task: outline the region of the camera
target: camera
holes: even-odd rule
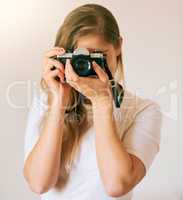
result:
[[[57,61],[58,60],[65,65],[66,61],[66,59],[70,59],[72,65],[75,72],[80,76],[95,76],[96,74],[92,67],[92,61],[94,61],[100,66],[104,69],[106,65],[105,63],[105,59],[103,54],[99,52],[89,53],[89,51],[87,49],[83,48],[76,48],[72,53],[72,50],[68,50],[71,52],[66,51],[66,53],[62,55],[58,55],[57,57]]]
[[[54,58],[59,61],[65,66],[67,58],[68,59],[70,59],[71,64],[74,70],[79,76],[88,77],[88,76],[93,77],[97,77],[97,75],[96,73],[92,67],[92,62],[95,61],[107,74],[111,83],[113,96],[115,103],[116,107],[120,107],[123,98],[124,92],[123,88],[121,85],[114,81],[114,80],[107,64],[106,57],[106,55],[99,51],[95,51],[91,53],[85,48],[78,48],[73,51],[72,49],[65,50],[67,52],[61,55],[58,55],[55,57]],[[56,77],[57,79],[59,78],[57,77]]]

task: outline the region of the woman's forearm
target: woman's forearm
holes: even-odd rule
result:
[[[54,186],[57,180],[59,172],[60,166],[61,147],[62,141],[63,132],[64,114],[65,113],[64,109],[60,109],[60,111],[58,106],[54,105],[55,106],[50,106],[50,108],[48,116],[46,120],[38,141],[32,151],[28,157],[24,166],[24,175],[28,182],[32,190],[37,193],[42,193],[46,191],[51,187]]]
[[[106,185],[107,191],[108,189],[110,193],[111,188],[116,188],[116,191],[118,186],[120,187],[122,186],[122,182],[120,181],[127,181],[130,176],[128,175],[131,173],[132,167],[132,162],[129,155],[128,154],[125,150],[121,142],[115,126],[115,121],[113,118],[113,113],[112,102],[106,103],[106,101],[104,105],[104,103],[98,103],[94,106],[93,111],[94,126],[96,133],[96,142],[95,140],[96,148],[98,165],[100,173],[104,183]]]

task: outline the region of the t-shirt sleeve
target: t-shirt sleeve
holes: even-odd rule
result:
[[[39,129],[40,123],[46,107],[44,104],[43,97],[37,94],[34,94],[31,105],[30,105],[27,117],[25,132],[24,143],[24,163],[26,159],[31,151],[38,140],[39,136]]]
[[[157,153],[159,152],[161,135],[162,117],[161,109],[160,108],[159,104],[153,101],[152,102],[139,112],[137,114],[133,122],[125,134],[123,140],[123,144],[127,152],[134,155],[140,159],[143,163],[147,172],[150,167]]]

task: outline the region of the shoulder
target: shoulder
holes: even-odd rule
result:
[[[36,88],[35,88],[33,92],[33,93],[30,105],[29,104],[29,109],[26,121],[25,134],[25,139],[24,137],[25,142],[24,147],[25,156],[24,159],[24,163],[29,153],[32,149],[39,137],[39,130],[41,123],[40,123],[42,119],[44,113],[47,109],[47,99],[46,95],[43,91]]]
[[[146,98],[142,97],[127,89],[126,90],[125,88],[124,93],[123,101],[120,108],[120,112],[122,116],[122,126],[123,131],[127,130],[133,123],[138,121],[142,121],[147,120],[145,121],[156,119],[159,124],[161,123],[162,114],[160,105],[159,104],[159,103],[149,98]]]
[[[122,129],[120,133],[121,138],[126,151],[138,157],[144,164],[147,171],[151,165],[153,160],[155,156],[158,152],[160,147],[161,136],[162,114],[160,106],[157,102],[151,99],[141,97],[133,93],[126,89],[122,104],[120,110],[123,115],[123,120],[121,123]]]
[[[46,92],[40,88],[36,88],[33,93],[32,101],[30,107],[30,109],[36,110],[41,112],[45,112],[43,111],[47,110],[48,106],[47,101],[48,96]]]
[[[131,118],[131,120],[134,120],[136,116],[143,112],[146,113],[150,113],[156,111],[160,114],[161,108],[159,104],[159,103],[149,98],[142,97],[127,89],[125,89],[124,94],[123,101],[121,105],[120,110],[127,115],[128,118]]]
[[[43,114],[47,111],[48,107],[47,100],[47,94],[42,90],[38,88],[35,88],[33,92],[31,101],[28,108],[27,123],[28,128],[30,126],[37,125],[42,118]]]

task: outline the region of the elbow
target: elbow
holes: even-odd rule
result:
[[[112,183],[111,181],[110,185],[109,183],[107,187],[106,185],[106,190],[107,194],[111,197],[114,197],[115,198],[123,196],[129,192],[129,189],[127,185],[128,184],[122,183],[121,182],[117,184],[118,183]]]
[[[41,185],[36,184],[38,185],[29,184],[29,189],[30,187],[31,191],[39,195],[46,193],[49,189]]]
[[[39,182],[36,178],[36,180],[33,180],[33,178],[30,178],[30,177],[26,172],[24,169],[23,174],[25,179],[28,184],[29,187],[32,192],[37,194],[40,195],[44,193],[48,192],[51,187],[52,186],[49,186]]]
[[[45,187],[41,185],[36,185],[38,186],[32,187],[30,185],[30,187],[32,191],[33,192],[39,195],[41,195],[47,192],[52,188],[50,187]]]
[[[30,181],[28,183],[29,187],[32,192],[37,194],[40,195],[45,193],[49,191],[51,187],[49,186],[47,186],[41,183],[34,183]]]

